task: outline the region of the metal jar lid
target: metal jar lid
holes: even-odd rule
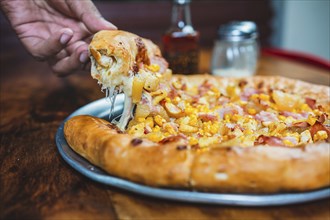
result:
[[[182,5],[191,3],[191,0],[174,0],[173,2],[176,4]]]
[[[256,39],[258,36],[258,32],[257,27],[255,23],[250,21],[235,21],[221,26],[218,30],[218,35],[219,39],[223,40],[232,41],[240,41],[252,39]]]

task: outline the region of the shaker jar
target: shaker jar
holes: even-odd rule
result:
[[[243,21],[241,22],[231,22],[227,24],[220,27],[218,31],[218,38],[215,43],[212,56],[211,67],[211,71],[213,75],[216,75],[228,77],[239,77],[250,76],[254,74],[256,70],[259,53],[259,46],[257,40],[258,35],[256,23],[249,21]]]

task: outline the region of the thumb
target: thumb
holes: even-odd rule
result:
[[[92,1],[88,0],[84,0],[86,1],[67,1],[68,4],[70,8],[77,18],[80,19],[91,33],[95,33],[101,30],[106,30],[104,29],[112,30],[116,30],[117,28],[116,26],[104,19]]]

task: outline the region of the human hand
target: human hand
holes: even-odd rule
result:
[[[89,59],[88,54],[88,44],[91,39],[92,35],[98,31],[106,29],[111,30],[117,29],[114,25],[104,19],[91,1],[92,0],[40,0],[0,0],[0,5],[24,46],[33,57],[39,60],[48,62],[53,72],[59,76],[63,76],[84,68]]]

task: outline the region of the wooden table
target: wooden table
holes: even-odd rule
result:
[[[71,168],[60,156],[55,144],[54,136],[59,125],[69,114],[78,108],[94,100],[104,97],[98,85],[87,73],[73,75],[66,78],[56,78],[49,70],[46,64],[37,62],[28,56],[24,55],[19,56],[8,51],[5,55],[2,51],[0,62],[1,66],[0,99],[1,106],[0,115],[0,133],[1,137],[0,158],[1,175],[0,180],[0,219],[227,219],[326,219],[330,219],[330,199],[297,205],[259,208],[193,204],[156,199],[138,195],[94,182],[86,178]],[[323,84],[329,84],[329,72],[324,70],[271,57],[261,57],[258,70],[258,74],[268,75],[273,74],[283,75]],[[201,58],[201,72],[208,71],[210,52],[203,52]]]

